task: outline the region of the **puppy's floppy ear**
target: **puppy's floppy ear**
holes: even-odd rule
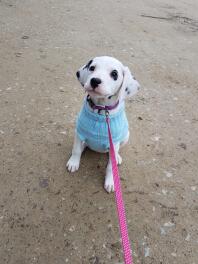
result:
[[[120,101],[130,97],[137,93],[137,92],[140,88],[140,86],[138,82],[132,75],[129,69],[129,68],[124,66],[123,73],[123,82],[120,90],[119,97]]]
[[[85,82],[86,83],[89,72],[89,67],[91,64],[93,60],[90,60],[87,64],[82,66],[77,72],[76,74],[78,79],[82,86],[84,86]]]

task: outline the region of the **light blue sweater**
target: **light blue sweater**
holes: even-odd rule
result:
[[[101,151],[101,152],[109,150],[109,145],[108,130],[106,122],[106,116],[94,112],[89,106],[86,99],[82,108],[78,116],[76,130],[77,134],[82,141],[84,141],[89,148],[96,151]],[[111,132],[112,134],[113,143],[120,143],[125,140],[128,134],[128,123],[125,112],[125,107],[123,102],[118,112],[114,113],[116,114],[109,115]]]

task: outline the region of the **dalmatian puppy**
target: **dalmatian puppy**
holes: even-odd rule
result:
[[[109,152],[109,146],[108,131],[106,121],[106,117],[107,111],[100,109],[100,106],[107,108],[109,117],[112,136],[113,140],[117,163],[121,165],[122,159],[119,154],[120,146],[124,145],[128,140],[129,136],[128,123],[125,112],[124,104],[124,100],[134,95],[139,89],[139,83],[133,76],[128,68],[115,58],[107,56],[101,56],[90,60],[87,64],[81,67],[76,74],[78,79],[87,95],[84,101],[83,106],[77,120],[75,136],[72,152],[72,154],[66,165],[69,172],[74,172],[78,170],[82,153],[86,147],[99,152]],[[105,190],[109,193],[114,191],[114,185],[110,157],[107,165],[104,186]]]

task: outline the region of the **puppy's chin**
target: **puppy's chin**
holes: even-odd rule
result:
[[[105,94],[101,91],[99,90],[101,89],[97,89],[93,90],[92,87],[88,86],[88,88],[85,84],[84,89],[85,87],[85,92],[87,92],[91,97],[98,98],[104,98],[108,96],[109,95]]]
[[[96,91],[90,90],[86,90],[87,93],[93,98],[106,98],[106,95],[104,95]]]

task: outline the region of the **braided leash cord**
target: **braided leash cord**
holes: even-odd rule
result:
[[[108,133],[110,145],[110,156],[112,165],[112,169],[114,182],[115,191],[115,195],[117,210],[119,222],[119,227],[122,240],[122,245],[124,258],[125,264],[133,264],[132,253],[128,234],[126,218],[124,205],[121,188],[120,178],[116,160],[114,147],[111,134],[110,127],[110,121],[107,113],[106,118],[106,120],[108,128]]]

